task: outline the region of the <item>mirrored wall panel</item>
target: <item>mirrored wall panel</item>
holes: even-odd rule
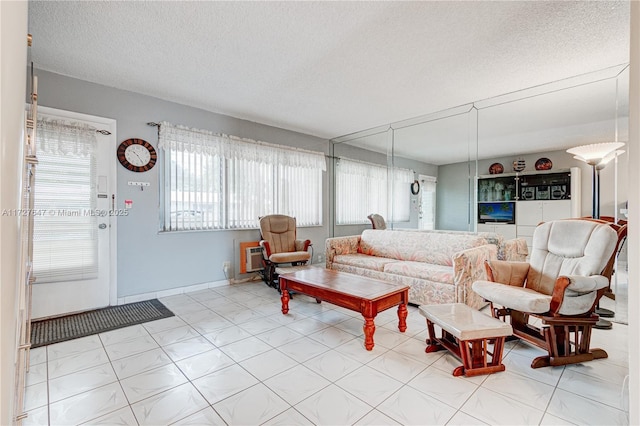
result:
[[[541,219],[592,215],[592,175],[590,167],[566,152],[568,148],[596,143],[628,140],[628,65],[610,68],[503,95],[337,138],[332,141],[335,172],[333,190],[333,235],[354,235],[376,225],[367,218],[372,214],[379,215],[387,229],[494,231],[511,238],[532,232],[517,228],[518,215],[554,199],[562,202],[547,204],[547,214],[537,212]],[[600,215],[617,216],[626,204],[626,184],[627,156],[621,152],[613,162],[600,170],[602,187],[600,201]],[[564,205],[551,214],[552,206]]]
[[[389,165],[392,161],[393,156],[390,150],[393,134],[392,129],[388,126],[377,128],[343,137],[333,141],[334,192],[334,207],[333,236],[357,235],[364,229],[372,227],[372,223],[368,217],[371,213],[379,215],[389,221],[389,189],[393,184],[393,174],[389,172]]]

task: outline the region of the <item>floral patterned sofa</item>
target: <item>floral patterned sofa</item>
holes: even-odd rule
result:
[[[408,285],[410,303],[419,304],[464,303],[474,308],[478,309],[486,304],[481,297],[472,291],[471,286],[474,281],[486,279],[483,264],[485,260],[498,259],[524,261],[527,255],[527,248],[525,239],[518,239],[506,241],[499,234],[489,233],[476,233],[449,231],[421,231],[379,230],[367,229],[360,235],[326,239],[326,267],[332,269]]]

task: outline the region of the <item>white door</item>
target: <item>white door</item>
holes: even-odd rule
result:
[[[435,229],[436,193],[436,178],[431,176],[419,175],[420,191],[419,201],[420,205],[419,225],[419,229],[427,230],[431,230]]]
[[[38,163],[36,167],[34,201],[33,274],[36,280],[32,287],[32,318],[51,317],[108,306],[116,301],[115,279],[115,229],[118,211],[114,210],[115,168],[115,121],[86,115],[44,108],[38,108],[37,151]],[[96,130],[107,130],[109,135],[102,134]]]

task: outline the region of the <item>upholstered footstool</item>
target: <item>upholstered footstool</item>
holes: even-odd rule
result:
[[[513,331],[511,325],[482,313],[464,304],[424,305],[420,306],[419,311],[426,319],[429,335],[425,352],[429,353],[446,349],[461,359],[463,365],[455,368],[453,372],[453,376],[472,376],[497,372],[505,370],[502,359],[505,337],[512,335]],[[435,333],[434,324],[442,327],[442,337],[438,338]],[[493,341],[493,349],[489,347],[490,341]]]

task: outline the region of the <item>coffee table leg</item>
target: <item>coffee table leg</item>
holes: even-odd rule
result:
[[[365,336],[365,348],[369,351],[373,349],[374,345],[373,335],[375,331],[375,326],[373,317],[365,317],[365,323],[363,329]]]
[[[289,310],[288,304],[289,300],[290,299],[288,290],[283,288],[281,290],[282,312],[283,314],[287,314]]]
[[[406,328],[407,328],[406,324],[406,320],[408,313],[407,309],[405,304],[400,304],[398,308],[398,315],[399,321],[398,328],[400,332],[405,332]]]

